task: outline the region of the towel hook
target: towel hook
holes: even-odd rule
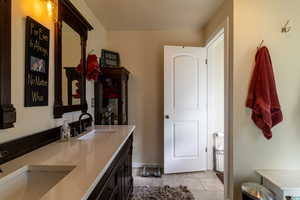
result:
[[[291,31],[292,27],[290,26],[288,26],[290,22],[290,20],[288,20],[284,26],[282,28],[282,33],[287,33]]]
[[[91,49],[93,50],[89,51],[88,55],[89,55],[95,51],[95,49]]]
[[[262,40],[260,44],[257,48],[258,49],[260,49],[264,43],[264,40]]]

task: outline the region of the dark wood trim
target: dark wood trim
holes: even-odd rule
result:
[[[86,55],[87,39],[87,35],[81,37],[81,51],[82,59],[81,57],[83,67],[82,76],[80,84],[81,88],[80,87],[81,101],[81,105],[87,105],[86,92],[86,80],[87,68]],[[87,112],[88,107],[87,109],[87,107],[82,109],[83,112]]]
[[[60,139],[60,128],[62,127],[58,127],[50,129],[31,135],[27,136],[1,144],[0,145],[0,151],[4,151],[8,153],[7,154],[4,158],[0,158],[0,165],[16,158],[33,151],[37,149],[47,145]],[[77,121],[69,124],[71,128],[71,130],[76,130],[78,133],[80,130],[80,126],[79,121]],[[82,124],[84,124],[86,128],[92,125],[92,119],[89,118],[87,119],[82,120]]]
[[[61,57],[62,53],[62,35],[60,26],[61,26],[60,22],[57,22],[55,25],[55,48],[54,52],[55,56],[55,81],[54,85],[55,89],[54,94],[55,97],[54,102],[54,116],[55,118],[59,118],[62,116],[63,112],[61,110],[62,104],[62,69],[58,66],[62,66],[62,61]],[[62,6],[58,6],[58,12],[59,14],[61,9],[60,7]]]
[[[0,129],[13,128],[16,121],[16,110],[11,103],[11,0],[0,0],[0,39],[1,37],[0,44]]]
[[[92,25],[88,22],[76,7],[68,0],[62,0],[61,3],[62,3],[64,8],[70,11],[70,16],[75,17],[78,22],[76,23],[78,24],[72,23],[75,26],[79,25],[78,29],[76,26],[76,28],[72,27],[73,28],[76,30],[77,29],[83,30],[83,32],[86,32],[86,30],[90,31],[94,29],[93,28]],[[72,19],[71,19],[72,21],[74,20]]]
[[[65,72],[67,79],[67,85],[68,105],[73,105],[73,84],[72,86],[73,81],[76,81],[81,82],[81,78],[82,78],[80,73],[77,71],[75,67],[64,67]]]
[[[61,118],[64,113],[68,112],[79,111],[86,112],[88,108],[86,97],[86,69],[87,65],[86,60],[86,48],[88,36],[88,31],[94,29],[69,0],[58,0],[58,21],[55,26],[55,98],[54,103],[54,118]],[[81,40],[81,58],[83,67],[82,78],[80,82],[81,105],[76,105],[64,106],[62,100],[62,23],[63,21],[73,28],[80,36]]]
[[[128,81],[130,72],[124,67],[104,67],[100,69],[102,70],[101,71],[102,75],[105,74],[109,75],[109,77],[117,78],[122,77],[120,78],[127,79]]]
[[[3,158],[0,159],[0,164],[2,164],[21,156],[34,150],[44,146],[57,140],[60,138],[60,127],[56,127],[58,128],[53,128],[39,133],[21,138],[1,144],[0,146],[0,150],[3,151],[7,152],[7,155]]]

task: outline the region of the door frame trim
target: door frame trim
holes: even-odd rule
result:
[[[207,61],[209,61],[209,56],[208,58],[209,53],[208,52],[209,48],[223,36],[224,37],[223,42],[224,40],[224,52],[225,50],[225,30],[223,27],[208,43],[205,48],[206,48],[207,54],[206,52],[207,57]],[[209,113],[209,104],[207,104],[207,147],[211,148],[210,147],[212,146],[209,146],[209,139],[210,135],[208,131],[209,125],[208,127],[209,121],[208,115]],[[214,158],[213,157],[212,158],[210,154],[209,156],[209,151],[207,151],[207,169],[209,170],[214,169],[209,167],[210,160]],[[209,87],[209,66],[209,62],[206,63],[207,67],[207,86],[208,87]],[[208,95],[207,96],[207,102],[209,102],[209,95]],[[209,89],[210,88],[208,88],[207,89],[207,95],[209,90]],[[224,99],[224,108],[225,106],[225,97]],[[224,60],[225,58],[225,51],[224,53]],[[224,69],[224,74],[224,76],[226,72]],[[225,61],[224,63],[224,67],[225,69]],[[224,90],[225,88],[225,83],[224,85]],[[225,162],[224,165],[225,167]],[[225,93],[224,94],[225,96]],[[224,112],[225,114],[225,111]],[[224,118],[225,120],[225,117]]]
[[[224,195],[225,199],[230,199],[231,190],[230,192],[231,184],[231,179],[232,181],[230,166],[232,166],[232,160],[230,151],[232,150],[232,145],[230,142],[232,136],[230,133],[230,120],[231,116],[230,111],[230,103],[232,98],[230,88],[230,74],[231,70],[230,63],[230,20],[228,16],[216,29],[209,37],[206,42],[206,49],[213,43],[215,39],[219,37],[222,32],[224,33],[224,68],[225,66],[224,73],[225,83],[224,87],[225,91],[224,92],[225,96],[224,101],[224,153]]]

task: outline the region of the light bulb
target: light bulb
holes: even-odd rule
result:
[[[53,5],[51,0],[48,0],[47,3],[48,14],[51,18],[53,14]]]

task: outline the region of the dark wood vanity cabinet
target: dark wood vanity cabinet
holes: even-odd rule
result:
[[[130,137],[122,148],[109,167],[106,172],[89,197],[88,200],[130,200],[133,189],[132,165],[132,152],[133,134]]]
[[[129,71],[122,67],[103,67],[99,76],[99,80],[95,82],[95,92],[94,90],[95,96],[95,125],[128,125],[128,85]]]

